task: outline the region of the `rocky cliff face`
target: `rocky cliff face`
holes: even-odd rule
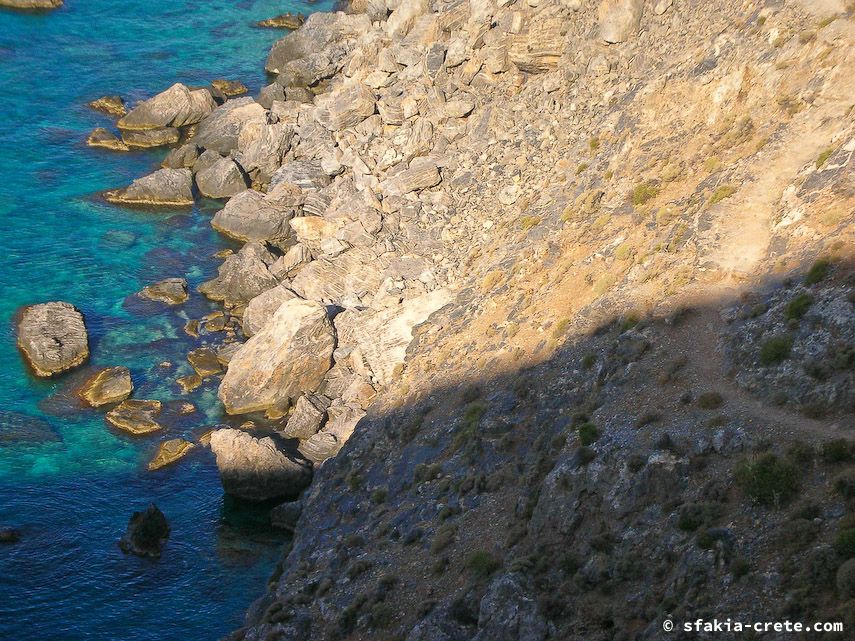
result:
[[[204,97],[178,85],[125,116],[138,129],[198,122],[188,143],[170,152],[164,170],[117,193],[130,202],[183,202],[192,181],[204,193],[234,197],[214,219],[215,227],[246,243],[202,289],[242,320],[251,340],[230,351],[221,396],[232,413],[264,410],[279,434],[294,439],[315,470],[291,551],[233,640],[395,639],[425,641],[660,639],[663,621],[722,616],[743,620],[851,620],[853,591],[845,561],[855,555],[853,408],[853,302],[855,19],[843,2],[575,0],[361,0],[348,13],[316,14],[274,46],[265,67],[277,77],[256,100],[240,97],[215,108]]]

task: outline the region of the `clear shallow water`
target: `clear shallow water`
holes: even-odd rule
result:
[[[97,192],[127,183],[157,166],[164,151],[120,154],[86,148],[84,140],[93,127],[113,125],[110,119],[85,107],[88,101],[105,94],[119,94],[132,103],[178,82],[205,84],[217,77],[240,79],[254,92],[264,84],[263,60],[270,45],[283,32],[252,28],[252,22],[286,11],[326,10],[331,3],[305,4],[299,0],[125,0],[67,0],[64,8],[48,14],[24,14],[0,10],[0,140],[4,144],[0,164],[0,523],[23,530],[20,544],[0,546],[0,639],[129,640],[216,639],[240,624],[247,605],[261,592],[279,554],[283,541],[259,523],[258,516],[225,503],[210,453],[199,450],[174,467],[151,474],[143,469],[162,438],[196,436],[221,418],[214,381],[183,397],[173,380],[190,371],[185,352],[200,344],[183,333],[185,319],[199,317],[214,308],[194,291],[188,304],[174,308],[142,303],[132,295],[152,280],[184,275],[193,287],[215,273],[218,262],[211,255],[228,244],[209,227],[214,202],[186,212],[157,213],[116,208],[98,199]],[[27,371],[15,346],[14,316],[23,304],[65,299],[84,311],[90,335],[91,366],[124,365],[131,369],[137,398],[193,402],[199,411],[185,418],[165,411],[166,432],[151,438],[130,439],[105,426],[102,412],[78,408],[70,393],[86,370],[51,381],[36,380]],[[152,501],[156,502],[169,519],[173,533],[160,562],[123,556],[116,545],[131,513]],[[41,426],[24,441],[7,439],[12,424]]]

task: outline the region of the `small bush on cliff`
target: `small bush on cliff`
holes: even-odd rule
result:
[[[737,187],[730,185],[721,185],[715,189],[709,201],[710,205],[714,205],[723,200],[730,197],[737,191]]]
[[[821,449],[821,455],[823,462],[830,464],[842,463],[852,461],[855,456],[855,447],[852,442],[842,438],[832,440],[825,443]]]
[[[814,285],[822,281],[827,276],[831,266],[831,262],[827,259],[818,259],[813,264],[805,277],[804,282],[807,285]]]
[[[760,363],[765,366],[775,365],[781,363],[789,357],[793,344],[793,337],[785,334],[772,337],[763,342],[760,349]]]
[[[639,206],[645,204],[657,196],[659,192],[659,188],[655,185],[651,183],[641,183],[636,185],[631,193],[631,201],[634,206]]]
[[[834,542],[834,548],[838,555],[844,559],[848,559],[855,558],[855,528],[848,528],[840,531],[837,535]]]
[[[736,468],[736,482],[750,499],[762,505],[779,505],[787,503],[797,494],[799,486],[799,472],[797,467],[791,463],[780,459],[772,453],[766,453],[756,458],[743,460]]]
[[[785,310],[785,317],[789,320],[799,320],[802,318],[813,303],[813,298],[809,295],[805,293],[800,293],[790,301]]]
[[[704,409],[717,409],[725,402],[721,394],[717,392],[705,392],[698,396],[697,401],[698,406]]]
[[[580,443],[584,446],[588,446],[595,443],[599,436],[598,428],[593,423],[585,422],[577,427]]]
[[[501,567],[502,563],[495,555],[487,551],[481,551],[473,552],[467,560],[467,567],[474,576],[479,579],[486,579]]]

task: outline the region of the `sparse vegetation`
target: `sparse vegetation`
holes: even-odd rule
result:
[[[570,325],[570,320],[565,318],[566,319],[562,319],[555,323],[552,333],[553,337],[558,338],[565,335]]]
[[[756,502],[763,505],[781,505],[790,501],[798,492],[800,481],[799,469],[791,463],[780,459],[773,453],[766,453],[758,457],[744,460],[737,466],[735,475],[736,481],[747,497]]]
[[[800,320],[811,306],[813,302],[813,298],[808,293],[800,293],[792,299],[785,309],[785,317],[789,320]]]
[[[590,137],[588,144],[589,149],[592,153],[597,151],[600,147],[600,141],[598,137]]]
[[[659,192],[659,187],[652,183],[641,183],[635,186],[635,187],[631,193],[631,201],[634,206],[639,206],[645,204],[657,196]]]
[[[824,150],[818,157],[815,164],[816,169],[821,169],[833,153],[835,149],[830,147]]]
[[[486,579],[501,567],[501,561],[493,554],[487,551],[476,551],[470,555],[467,561],[467,567],[474,576],[479,579]]]
[[[730,185],[721,185],[715,189],[709,200],[710,205],[714,205],[731,196],[737,191],[737,187]]]
[[[760,353],[760,363],[765,366],[769,366],[779,364],[789,357],[793,344],[793,337],[789,335],[778,335],[768,339],[761,344]]]
[[[528,231],[541,223],[542,221],[541,217],[532,215],[525,215],[520,217],[520,228],[524,231]]]
[[[806,275],[804,281],[805,284],[809,286],[814,285],[825,279],[829,272],[831,267],[831,261],[827,259],[817,259],[813,264]]]
[[[847,528],[841,530],[836,536],[834,542],[834,548],[837,554],[844,559],[850,559],[855,558],[855,528]]]
[[[599,432],[596,426],[590,422],[585,422],[578,426],[577,430],[580,443],[584,446],[588,446],[594,443],[599,437]]]
[[[723,396],[717,392],[712,391],[710,392],[704,392],[698,396],[697,401],[698,406],[704,409],[718,409],[724,402]]]
[[[579,175],[582,173],[587,169],[588,169],[589,165],[588,163],[580,163],[577,167],[575,171],[575,175]]]
[[[837,464],[852,461],[855,456],[855,444],[843,438],[826,442],[821,449],[821,457],[823,461],[828,464]]]

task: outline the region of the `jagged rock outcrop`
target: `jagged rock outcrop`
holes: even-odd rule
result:
[[[139,104],[119,120],[117,124],[120,129],[129,130],[138,130],[159,129],[170,127],[176,128],[198,123],[215,109],[216,105],[208,89],[200,89],[192,90],[180,83],[176,83],[165,91]]]
[[[123,116],[127,113],[124,101],[120,96],[112,95],[110,96],[103,96],[88,103],[88,106],[93,109],[112,116],[119,117]]]
[[[163,128],[138,130],[122,130],[122,142],[129,148],[143,149],[171,145],[177,143],[180,139],[180,131],[174,127],[167,127]]]
[[[92,131],[88,137],[86,142],[88,146],[108,149],[114,151],[129,151],[129,146],[107,129],[99,127]]]
[[[283,302],[271,319],[260,331],[247,341],[230,360],[228,369],[219,389],[219,397],[230,415],[270,409],[284,409],[301,394],[315,391],[330,367],[335,341],[335,332],[324,304],[294,298]]]
[[[247,189],[237,194],[229,200],[225,207],[216,213],[211,222],[214,228],[227,236],[244,242],[265,241],[275,244],[284,244],[292,234],[289,222],[296,214],[302,199],[299,190],[295,192],[287,189],[286,184],[265,194],[251,189]]]
[[[261,127],[267,125],[267,120],[264,108],[251,98],[243,97],[230,100],[217,108],[197,126],[193,141],[197,145],[205,149],[214,151],[222,155],[226,155],[238,148],[241,133],[247,128],[254,127]]]
[[[64,5],[64,0],[0,0],[0,6],[5,7],[22,10],[49,10],[58,8]]]
[[[78,390],[78,395],[92,407],[98,407],[123,401],[129,397],[133,391],[133,385],[128,368],[119,366],[115,367],[104,368],[89,378]]]
[[[165,168],[156,171],[149,175],[135,180],[127,187],[105,192],[104,196],[107,201],[122,205],[141,205],[179,207],[190,207],[194,201],[192,187],[192,173],[187,169],[179,169]]]
[[[126,532],[119,542],[119,546],[122,551],[140,556],[157,558],[161,556],[162,550],[170,534],[170,528],[165,516],[154,504],[150,504],[144,512],[134,512],[130,519]]]
[[[199,291],[213,300],[223,301],[227,305],[246,303],[263,292],[277,285],[278,281],[269,268],[274,264],[276,257],[262,242],[249,242],[240,251],[227,257],[218,270],[218,276],[204,283],[199,287]]]
[[[210,446],[215,456],[225,493],[250,501],[261,501],[279,497],[292,497],[297,495],[310,483],[312,476],[312,465],[305,460],[286,453],[272,437],[257,438],[246,432],[234,429],[218,429],[211,434]]]
[[[18,325],[17,344],[35,374],[42,377],[48,377],[76,367],[83,363],[89,357],[88,336],[83,316],[73,305],[65,302],[49,302],[25,307]]]

